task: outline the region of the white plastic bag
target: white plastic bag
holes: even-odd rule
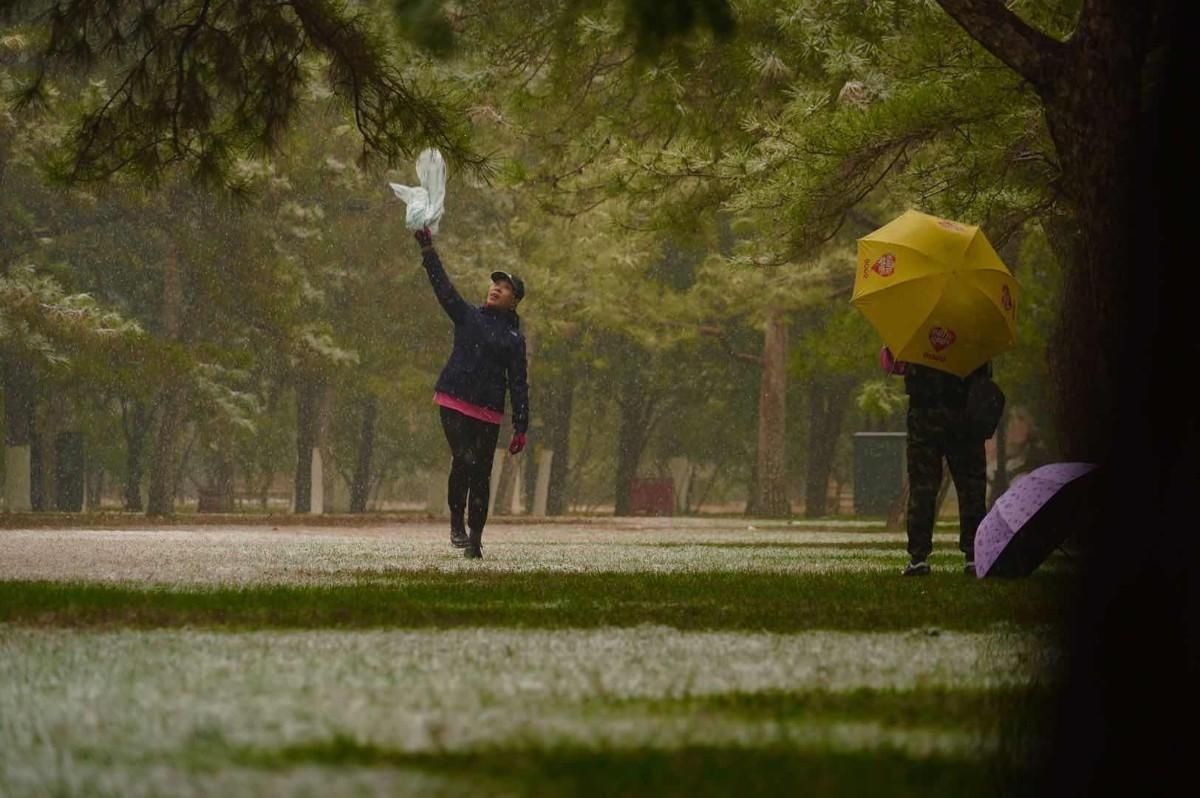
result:
[[[440,152],[435,149],[426,149],[419,154],[416,163],[416,168],[419,186],[412,187],[394,183],[388,184],[399,199],[405,202],[407,206],[405,223],[407,228],[415,231],[428,226],[433,233],[437,233],[444,209],[446,177],[446,165]]]

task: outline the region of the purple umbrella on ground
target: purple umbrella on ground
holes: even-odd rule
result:
[[[1087,463],[1057,463],[1041,467],[1021,477],[998,499],[978,528],[975,541],[976,576],[1010,577],[1029,576],[1067,537],[1077,516],[1080,495],[1086,488],[1087,479],[1079,479],[1094,471],[1095,465]]]

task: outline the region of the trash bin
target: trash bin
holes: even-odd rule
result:
[[[56,509],[60,511],[79,512],[83,510],[84,476],[83,437],[81,432],[62,432],[55,437],[55,485]]]
[[[670,516],[674,514],[675,503],[674,490],[674,483],[672,479],[635,479],[630,484],[630,514],[637,515]]]
[[[899,497],[903,489],[905,466],[906,432],[861,432],[854,434],[853,459],[854,510],[856,515],[867,516],[886,515],[894,501]]]

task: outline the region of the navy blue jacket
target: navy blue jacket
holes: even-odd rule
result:
[[[484,306],[474,306],[467,303],[453,286],[435,250],[430,247],[423,249],[423,264],[438,300],[455,325],[453,350],[436,384],[437,391],[473,404],[500,412],[504,412],[506,390],[511,394],[513,406],[512,418],[515,433],[527,432],[529,419],[526,348],[524,337],[519,327],[519,316],[513,311],[497,311]]]

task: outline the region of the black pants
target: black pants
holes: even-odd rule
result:
[[[942,479],[942,459],[947,460],[958,498],[960,528],[959,547],[969,561],[974,559],[974,542],[977,528],[986,514],[986,458],[984,441],[973,438],[969,432],[964,410],[945,408],[913,408],[908,411],[907,466],[910,491],[907,510],[908,551],[913,560],[925,560],[933,550],[932,539],[937,499]]]
[[[477,541],[486,522],[488,510],[491,472],[500,426],[468,417],[454,410],[440,407],[442,426],[453,456],[448,486],[448,500],[452,524],[462,525],[465,512],[467,525]]]

